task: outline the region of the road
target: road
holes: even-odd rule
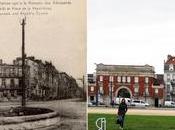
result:
[[[65,100],[59,100],[49,101],[31,102],[27,102],[27,106],[38,107],[43,107],[47,108],[52,109],[58,112],[60,116],[61,117],[60,122],[61,125],[54,127],[56,126],[49,128],[43,128],[40,130],[86,130],[86,102],[82,102],[78,99],[69,99]],[[18,106],[21,104],[17,102],[1,102],[0,105],[0,110],[4,110],[9,108],[12,107]]]
[[[130,110],[129,108],[127,114],[130,115],[155,115],[170,116],[175,116],[175,109],[159,108],[147,108],[143,109],[145,108],[139,109],[135,108],[131,108]],[[112,114],[116,114],[117,112],[117,108],[99,107],[88,107],[88,113],[97,113]]]

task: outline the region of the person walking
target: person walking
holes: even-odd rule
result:
[[[113,98],[111,105],[113,106],[111,107],[114,107],[115,103]]]
[[[120,128],[122,130],[123,130],[124,122],[125,115],[128,109],[127,105],[124,98],[123,98],[120,104],[119,103],[118,113],[118,117]]]

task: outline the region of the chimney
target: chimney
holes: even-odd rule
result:
[[[167,61],[168,60],[173,57],[170,55],[168,55],[167,57]]]

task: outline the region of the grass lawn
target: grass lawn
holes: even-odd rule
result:
[[[150,116],[132,115],[126,115],[125,117],[125,121],[124,130],[175,130],[175,116]],[[95,127],[95,123],[97,119],[97,118],[104,117],[106,118],[107,126],[107,130],[119,130],[119,125],[115,123],[116,119],[116,115],[108,114],[88,114],[88,130],[97,130],[96,125]]]

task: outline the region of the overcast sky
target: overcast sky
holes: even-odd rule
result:
[[[94,63],[114,64],[121,65],[127,64],[132,65],[143,65],[148,64],[154,66],[156,73],[163,73],[163,64],[168,54],[175,55],[175,0],[88,0],[88,35],[87,50],[88,48],[87,67],[88,73],[95,72],[95,67]]]

